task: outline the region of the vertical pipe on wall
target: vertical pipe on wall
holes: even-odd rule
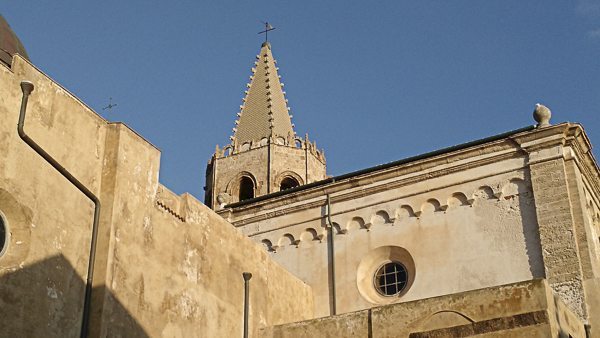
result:
[[[243,338],[248,338],[249,336],[248,324],[249,318],[249,282],[252,277],[252,274],[248,272],[243,272],[242,277],[243,275],[244,283],[244,311],[243,334]]]
[[[327,212],[326,212],[328,228],[329,253],[331,258],[330,263],[330,271],[331,276],[330,281],[331,285],[332,303],[331,314],[336,316],[337,312],[336,304],[337,306],[336,287],[336,282],[335,271],[336,273],[335,264],[335,258],[334,235],[334,229],[333,224],[331,220],[331,210],[330,195],[328,194],[326,195],[327,205]]]
[[[80,337],[83,338],[87,337],[89,325],[93,276],[97,242],[100,207],[100,200],[86,187],[69,172],[63,167],[49,154],[24,132],[24,124],[28,100],[29,96],[34,89],[34,85],[28,81],[23,81],[20,85],[23,93],[18,123],[18,133],[19,137],[64,177],[93,202],[95,207],[92,228],[92,232],[85,290]]]

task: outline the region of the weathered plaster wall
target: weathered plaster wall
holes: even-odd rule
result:
[[[6,218],[11,235],[8,250],[0,259],[0,325],[3,336],[40,336],[53,337],[78,336],[90,247],[90,238],[94,208],[92,203],[18,137],[17,124],[21,99],[20,80],[27,79],[36,83],[35,99],[31,101],[25,125],[25,131],[93,191],[99,191],[105,130],[100,126],[106,122],[49,79],[20,58],[15,57],[11,70],[0,64],[0,210]]]
[[[115,220],[113,257],[110,265],[113,269],[113,275],[108,282],[113,293],[135,318],[142,318],[141,324],[146,332],[153,336],[190,336],[207,337],[240,335],[242,329],[243,285],[242,272],[251,272],[250,327],[253,332],[266,325],[289,322],[298,318],[312,318],[313,299],[310,288],[276,264],[260,246],[250,241],[219,216],[188,194],[178,198],[160,185],[158,203],[154,208],[134,208],[130,219]],[[119,332],[127,332],[127,322],[111,315],[112,309],[108,307],[104,316],[110,319],[110,325],[104,326],[109,336]],[[116,203],[122,205],[130,201],[123,200]]]
[[[0,335],[20,336],[68,337],[79,336],[93,216],[93,204],[17,137],[16,128],[21,98],[20,81],[29,79],[36,85],[30,99],[25,130],[43,147],[96,194],[102,202],[93,295],[91,330],[92,336],[120,336],[127,337],[164,336],[207,337],[240,335],[242,331],[243,287],[242,271],[252,272],[250,329],[255,333],[262,326],[312,318],[313,301],[311,289],[275,263],[261,247],[245,237],[220,217],[189,195],[176,196],[158,183],[160,151],[123,124],[107,122],[62,88],[21,58],[16,56],[12,70],[0,67],[0,210],[8,222],[11,242],[6,254],[0,257]]]
[[[401,176],[385,181],[363,185],[357,184],[331,194],[332,221],[334,225],[335,272],[338,313],[354,311],[388,303],[419,299],[543,277],[544,273],[533,198],[527,172],[522,170],[523,158],[512,158],[505,161],[415,182],[396,186],[394,182],[400,182],[408,178]],[[327,273],[329,266],[329,242],[327,238],[324,195],[316,198],[287,204],[256,215],[248,210],[234,214],[234,219],[244,224],[240,229],[257,241],[263,243],[274,259],[312,286],[315,293],[315,311],[318,316],[330,315],[332,308],[331,282]],[[407,252],[412,262],[405,262],[412,275],[407,292],[400,297],[381,297],[374,291],[372,277],[378,267],[389,259],[389,253],[375,253],[382,248],[396,248]],[[361,193],[372,188],[372,193]]]
[[[325,185],[225,210],[221,214],[267,249],[279,262],[314,288],[317,316],[329,315],[333,309],[333,279],[321,272],[328,270],[331,275],[331,246],[326,229],[327,195],[331,198],[331,217],[335,229],[334,242],[336,306],[339,314],[391,302],[401,302],[543,277],[547,278],[552,288],[577,315],[596,326],[599,305],[598,272],[598,217],[597,207],[600,188],[599,169],[590,151],[591,146],[580,125],[566,123],[512,135],[503,139],[341,179]],[[394,257],[406,258],[409,275],[409,289],[399,297],[383,298],[375,293],[372,277],[378,265]]]
[[[389,337],[454,337],[458,336],[497,337],[563,337],[569,336],[581,338],[586,337],[583,322],[557,299],[552,296],[552,291],[543,280],[536,280],[415,301],[397,304],[330,317],[272,327],[261,330],[261,337],[269,338],[298,337],[372,337],[376,338]]]

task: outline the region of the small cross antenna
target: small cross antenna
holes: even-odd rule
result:
[[[117,106],[116,102],[114,105],[112,102],[112,97],[110,97],[109,100],[109,104],[105,107],[102,108],[102,110],[107,110],[107,109],[112,111],[112,107],[113,108]]]
[[[264,22],[260,21],[264,24],[265,28],[264,30],[258,33],[259,34],[265,34],[265,42],[268,42],[268,32],[277,29],[267,22]]]

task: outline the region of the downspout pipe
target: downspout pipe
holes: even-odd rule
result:
[[[337,302],[336,291],[336,279],[335,258],[334,235],[334,230],[333,223],[331,220],[331,199],[329,194],[326,195],[327,209],[326,215],[327,221],[328,233],[331,262],[330,261],[331,277],[331,281],[332,306],[332,315],[337,315],[337,310],[336,306]]]
[[[80,337],[85,338],[88,336],[90,317],[91,300],[93,276],[97,242],[100,210],[101,207],[99,198],[94,194],[60,164],[30,137],[24,132],[24,124],[28,99],[34,88],[34,84],[28,81],[23,81],[20,85],[23,93],[17,130],[19,137],[64,177],[94,203],[94,214],[87,275],[86,281]]]
[[[249,324],[249,291],[250,293],[249,286],[249,282],[252,277],[252,274],[248,272],[243,272],[242,277],[243,275],[244,283],[244,311],[243,334],[243,338],[248,338],[249,336],[249,328],[248,330]]]

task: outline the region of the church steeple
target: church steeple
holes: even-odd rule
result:
[[[221,149],[217,146],[214,154],[207,165],[205,203],[214,209],[220,209],[229,204],[324,179],[326,175],[326,164],[323,152],[317,149],[316,144],[308,140],[308,136],[303,139],[296,136],[280,79],[270,44],[264,42],[253,68],[251,79],[240,109],[230,144]]]
[[[271,51],[270,43],[264,42],[252,70],[251,80],[247,87],[239,115],[233,138],[237,144],[260,142],[260,140],[279,137],[287,139],[295,136],[287,102],[276,64]]]

